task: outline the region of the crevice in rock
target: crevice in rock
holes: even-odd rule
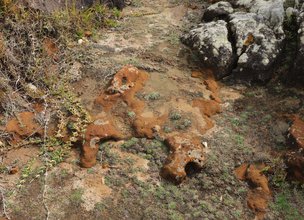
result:
[[[238,62],[240,56],[237,55],[236,39],[232,30],[231,25],[229,22],[229,20],[226,20],[227,24],[226,27],[228,31],[228,41],[231,43],[233,55],[232,62],[229,69],[228,73],[226,77],[232,76],[233,75],[233,71],[237,68]]]
[[[278,65],[278,68],[281,68],[280,75],[276,76],[281,80],[286,83],[291,83],[295,82],[296,74],[294,70],[295,65],[295,61],[297,57],[299,49],[298,40],[298,32],[299,26],[297,22],[297,16],[293,14],[290,18],[286,17],[285,17],[283,26],[285,35],[284,43],[282,51],[281,56],[277,61],[278,62],[274,65]]]

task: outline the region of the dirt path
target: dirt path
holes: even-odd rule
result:
[[[222,84],[215,90],[211,88],[208,80],[214,82],[207,71],[202,72],[191,60],[196,60],[179,41],[180,34],[199,18],[200,4],[184,4],[179,1],[165,0],[148,1],[138,0],[123,11],[117,27],[100,32],[100,37],[82,45],[77,49],[85,51],[86,66],[74,61],[74,73],[78,76],[73,87],[94,119],[106,111],[105,107],[95,102],[107,87],[111,77],[125,65],[130,64],[148,73],[149,77],[141,90],[134,97],[145,104],[141,111],[131,107],[125,100],[116,104],[112,110],[106,113],[123,135],[127,137],[137,136],[124,141],[101,143],[97,157],[98,163],[93,168],[85,169],[79,167],[79,149],[75,147],[68,160],[51,170],[45,183],[42,178],[37,178],[19,190],[15,190],[15,184],[19,181],[17,175],[30,175],[39,165],[36,159],[37,151],[31,150],[24,152],[10,152],[4,162],[12,165],[14,155],[23,154],[19,160],[20,166],[24,168],[19,174],[3,177],[11,191],[7,196],[6,207],[12,219],[53,219],[193,219],[254,219],[256,214],[248,208],[246,202],[248,187],[247,183],[238,180],[234,174],[234,169],[245,162],[263,161],[268,159],[276,137],[283,134],[280,130],[274,135],[269,127],[272,126],[271,118],[277,116],[270,110],[279,107],[274,105],[268,108],[264,105],[269,100],[275,101],[281,99],[280,92],[267,95],[265,88],[249,89],[243,86],[230,87]],[[203,170],[189,170],[187,179],[179,186],[160,178],[159,172],[168,155],[168,148],[164,145],[162,137],[170,137],[183,134],[190,139],[198,139],[205,143],[205,164]],[[150,138],[134,134],[134,125],[129,120],[135,115],[146,121],[167,116],[159,125],[162,131],[160,137]],[[214,115],[217,111],[211,114],[202,113],[202,105],[195,105],[195,100],[207,101],[215,102],[221,107],[222,113]],[[267,218],[276,220],[279,214],[275,208],[268,209],[261,212],[267,212]],[[288,125],[284,121],[276,118],[283,127]],[[46,203],[47,209],[41,205],[43,199]],[[296,96],[292,102],[301,99]],[[46,192],[43,196],[43,189],[46,185]]]

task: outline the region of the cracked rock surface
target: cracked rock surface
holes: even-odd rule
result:
[[[297,57],[295,63],[295,68],[294,70],[298,80],[299,80],[302,82],[304,82],[304,66],[303,62],[304,58],[304,5],[303,3],[301,11],[298,17],[298,21],[297,21],[299,26],[298,35],[298,50]]]
[[[272,74],[274,65],[280,56],[284,47],[284,42],[285,36],[283,26],[285,13],[283,0],[272,0],[268,1],[262,0],[238,0],[233,3],[234,9],[229,2],[218,2],[208,7],[203,17],[204,22],[183,36],[184,43],[200,54],[203,66],[207,65],[213,69],[217,78],[221,78],[227,75],[233,74],[236,79],[252,82],[253,81],[265,82],[270,79]],[[221,48],[216,50],[213,48]]]
[[[281,53],[282,43],[283,42],[281,38],[277,38],[273,29],[269,28],[265,23],[263,19],[262,21],[256,13],[250,13],[238,12],[231,15],[229,23],[230,23],[231,30],[235,39],[237,56],[239,57],[237,64],[237,66],[234,70],[235,76],[238,78],[246,80],[259,80],[264,81],[270,78],[270,73],[271,67]]]
[[[229,2],[221,1],[220,1],[208,7],[204,13],[202,20],[207,22],[211,21],[215,18],[217,18],[222,19],[222,20],[227,18],[229,14],[233,13],[234,10],[232,6]]]
[[[197,28],[193,29],[187,34],[182,37],[182,41],[187,45],[197,51],[203,63],[207,66],[215,68],[215,75],[217,78],[221,78],[226,75],[229,71],[230,67],[232,63],[233,52],[231,44],[228,39],[227,22],[220,20],[207,23],[201,23]]]

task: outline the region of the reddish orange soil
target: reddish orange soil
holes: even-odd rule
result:
[[[219,103],[213,100],[212,100],[197,99],[193,100],[193,107],[198,107],[203,115],[210,117],[216,114],[221,112],[221,108],[219,104]]]
[[[244,181],[246,180],[246,177],[247,169],[249,165],[246,163],[243,164],[237,168],[235,170],[235,174],[238,179]]]
[[[205,86],[206,84],[207,89],[211,91],[212,92],[210,96],[210,100],[211,99],[219,103],[221,103],[221,99],[219,97],[219,91],[220,89],[217,83],[214,79],[210,78],[204,81]]]

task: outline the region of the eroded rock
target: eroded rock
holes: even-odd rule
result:
[[[224,76],[233,74],[236,78],[245,81],[260,81],[265,82],[271,78],[274,65],[280,56],[284,46],[285,35],[283,29],[283,25],[285,13],[284,6],[284,0],[239,0],[231,2],[237,8],[233,8],[230,2],[226,2],[220,1],[210,6],[206,10],[202,20],[206,22],[217,19],[225,19],[208,23],[202,23],[182,38],[184,43],[199,53],[202,60],[202,65],[207,66],[213,69],[217,78],[223,78]],[[246,13],[243,9],[246,8]]]
[[[163,167],[161,171],[161,175],[166,179],[170,179],[178,183],[179,183],[185,179],[187,175],[186,166],[196,166],[196,168],[200,168],[204,165],[205,157],[204,149],[199,139],[191,138],[184,138],[180,136],[175,136],[166,139],[166,143],[170,149],[170,153],[167,159],[166,163]]]
[[[273,30],[266,25],[264,20],[260,18],[257,14],[253,13],[238,12],[231,15],[229,23],[231,28],[232,33],[236,43],[236,51],[238,58],[237,65],[233,72],[236,77],[240,79],[250,81],[254,80],[265,81],[271,77],[273,64],[276,61],[282,50],[283,38],[280,37],[278,38]]]
[[[304,151],[304,121],[299,117],[295,117],[292,125],[289,129],[289,138],[292,144],[293,145],[298,149],[303,149]]]
[[[268,180],[266,176],[262,173],[266,166],[266,165],[262,163],[260,164],[249,164],[245,163],[236,169],[235,172],[236,177],[241,180],[250,182],[250,183],[252,187],[249,191],[247,195],[247,203],[248,207],[254,211],[255,211],[256,215],[256,219],[260,220],[264,219],[268,205],[268,204],[271,199],[271,192],[268,185]]]
[[[296,80],[298,80],[304,83],[304,62],[303,64],[304,56],[304,4],[303,4],[301,12],[298,17],[297,21],[299,26],[298,33],[298,44],[297,42],[298,48],[297,57],[295,62],[294,71],[294,75],[296,76]]]
[[[229,14],[233,13],[234,9],[233,11],[232,5],[228,2],[224,1],[220,1],[208,7],[204,13],[202,20],[208,22],[213,20],[214,19],[226,20],[227,19]]]
[[[118,100],[122,100],[128,104],[128,106],[132,108],[135,113],[140,113],[144,106],[144,102],[137,99],[135,95],[138,91],[142,89],[145,83],[149,77],[148,73],[139,70],[131,65],[127,65],[122,68],[114,77],[108,89],[97,98],[95,102],[103,106],[108,112]]]
[[[207,96],[189,101],[176,97],[172,100],[165,103],[165,106],[159,106],[159,111],[152,111],[147,106],[145,99],[141,99],[137,93],[143,89],[150,75],[147,72],[139,70],[131,65],[127,65],[120,70],[114,77],[109,87],[95,100],[95,104],[100,105],[105,113],[114,117],[116,122],[120,123],[122,130],[133,137],[142,138],[160,138],[165,140],[171,152],[161,172],[163,177],[179,183],[186,178],[188,167],[201,168],[204,163],[204,149],[200,141],[200,136],[215,125],[210,117],[220,112],[221,110],[219,94],[219,86],[215,80],[208,74],[204,81]],[[114,130],[115,126],[111,128],[97,127],[94,125],[90,125],[86,135],[86,143],[83,147],[84,151],[83,158],[87,158],[85,167],[89,167],[95,164],[96,160],[96,154],[98,150],[96,144],[104,139],[109,138],[118,139],[121,135],[114,133],[108,137],[102,136],[105,130]],[[169,117],[173,109],[179,110],[181,115],[186,116],[183,120],[180,118],[175,121]],[[93,128],[93,131],[97,129],[99,133],[89,134]],[[169,127],[173,130],[165,130],[165,127]],[[132,111],[132,117],[128,116]],[[124,118],[127,114],[128,117]]]
[[[82,147],[81,158],[81,166],[86,168],[90,168],[96,164],[96,159],[99,148],[99,144],[104,141],[112,139],[114,140],[118,140],[122,138],[122,136],[119,131],[115,127],[113,122],[108,118],[108,117],[104,116],[96,120],[91,124],[87,127],[85,135],[84,142]]]
[[[214,69],[214,74],[216,78],[221,78],[226,75],[231,71],[231,67],[233,59],[233,53],[231,44],[228,39],[227,22],[220,20],[207,23],[201,23],[197,28],[190,30],[190,32],[182,37],[182,41],[188,46],[197,51],[201,59],[203,64]]]
[[[304,183],[304,121],[299,118],[300,117],[295,117],[292,125],[289,130],[289,138],[290,142],[293,147],[293,149],[285,155],[285,161],[287,166],[287,170],[289,177],[293,179],[301,182]]]
[[[6,126],[6,131],[12,134],[13,134],[13,138],[12,143],[16,143],[22,140],[22,138],[26,138],[32,136],[36,134],[41,135],[43,135],[44,131],[42,126],[35,120],[35,114],[32,112],[22,112],[16,115],[18,116],[9,121]]]

